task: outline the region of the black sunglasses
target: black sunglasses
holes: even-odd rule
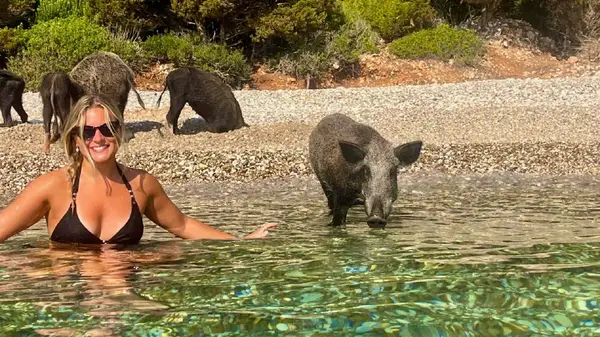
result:
[[[95,127],[91,126],[84,126],[83,132],[83,136],[86,141],[91,139],[95,136],[96,130],[99,130],[103,136],[108,137],[114,137],[114,136],[111,132],[108,125],[107,126],[107,123]],[[110,124],[114,130],[118,130],[120,123],[117,121],[111,121]]]

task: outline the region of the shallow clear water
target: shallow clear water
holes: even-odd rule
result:
[[[275,335],[312,336],[529,336],[534,335],[585,336],[600,332],[600,206],[600,177],[576,177],[554,178],[519,175],[438,176],[426,175],[402,176],[400,194],[386,230],[370,230],[360,207],[350,211],[347,229],[334,230],[324,226],[329,220],[317,181],[307,179],[251,185],[209,184],[167,189],[170,196],[187,213],[236,235],[250,232],[259,224],[273,221],[280,224],[267,240],[235,242],[181,241],[149,222],[142,245],[133,248],[116,247],[92,248],[50,247],[43,222],[0,245],[0,335],[22,336],[55,335],[180,336],[224,335],[265,336]]]

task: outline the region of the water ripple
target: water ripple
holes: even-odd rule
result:
[[[598,177],[542,177],[516,174],[459,176],[414,174],[400,177],[400,195],[385,231],[368,229],[361,208],[351,209],[346,229],[329,229],[326,203],[317,181],[311,179],[267,182],[259,184],[203,184],[180,187],[167,186],[168,195],[188,214],[236,235],[248,233],[261,223],[273,221],[280,223],[268,240],[234,242],[178,240],[148,221],[144,241],[137,247],[62,247],[48,244],[44,221],[0,245],[0,335],[98,334],[119,336],[286,335],[314,336],[363,335],[441,336],[472,335],[590,335],[600,330],[598,319],[600,291],[600,230],[597,225],[600,214],[600,181]]]

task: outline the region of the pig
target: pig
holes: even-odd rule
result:
[[[158,99],[157,104],[158,109],[163,94],[168,87],[170,94],[170,107],[166,116],[167,126],[172,134],[178,134],[178,117],[187,102],[194,111],[206,121],[209,133],[223,133],[250,126],[244,120],[240,106],[232,91],[218,75],[192,67],[181,67],[171,72],[167,75],[165,86]]]
[[[135,87],[134,80],[134,73],[124,62],[119,56],[111,52],[105,52],[101,51],[87,56],[82,60],[71,70],[70,74],[71,78],[84,88],[86,94],[94,94],[101,95],[109,99],[113,100],[123,117],[125,109],[127,104],[129,91],[133,90],[137,96],[138,102],[143,109],[145,109],[144,103]],[[134,137],[130,129],[125,129],[125,135],[126,141]]]
[[[25,82],[23,78],[7,70],[0,70],[0,109],[3,118],[3,122],[0,126],[5,126],[9,127],[14,124],[11,113],[11,108],[14,108],[23,123],[28,123],[28,116],[23,107],[23,94],[25,87]]]
[[[47,73],[43,78],[39,90],[43,105],[43,121],[45,137],[44,138],[44,150],[47,154],[50,150],[50,145],[54,143],[59,139],[64,127],[64,123],[67,119],[72,107],[84,94],[84,89],[79,84],[72,80],[66,72],[60,71]],[[51,136],[50,128],[51,124],[53,129],[53,136]],[[52,118],[54,119],[52,124]]]
[[[367,216],[366,222],[370,228],[385,228],[393,203],[397,198],[397,177],[398,167],[412,165],[420,156],[422,145],[420,140],[408,142],[395,147],[370,126],[355,121],[344,114],[335,113],[326,116],[315,126],[309,137],[309,159],[311,167],[319,181],[326,197],[333,218],[329,225],[337,227],[345,226],[347,212],[353,205],[364,205],[364,211]]]

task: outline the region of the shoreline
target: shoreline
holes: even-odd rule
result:
[[[506,173],[554,176],[587,175],[600,175],[600,142],[591,144],[553,143],[472,144],[458,144],[442,146],[425,145],[418,161],[410,167],[399,170],[400,174],[445,174],[449,175],[480,174],[497,174]],[[168,156],[160,158],[156,152],[121,153],[118,157],[119,161],[129,166],[146,170],[156,176],[163,184],[179,186],[209,182],[236,182],[243,183],[294,178],[315,178],[308,162],[307,152],[300,150],[251,150],[235,153],[228,151],[205,151],[173,150]],[[29,181],[42,174],[66,164],[62,155],[56,152],[47,156],[28,151],[3,154],[3,163],[0,167],[0,182],[5,192],[17,193],[22,190]]]
[[[173,136],[162,126],[169,102],[169,91],[164,93],[159,110],[154,108],[159,92],[139,91],[147,109],[140,110],[134,92],[130,93],[124,120],[136,135],[118,157],[124,164],[147,170],[158,177],[163,184],[178,185],[206,182],[231,181],[246,182],[256,180],[314,176],[308,162],[308,136],[316,123],[327,114],[339,112],[372,126],[394,144],[417,139],[425,141],[422,155],[414,165],[401,171],[410,172],[439,172],[449,174],[508,172],[531,174],[568,175],[600,175],[600,115],[596,114],[600,103],[600,76],[586,76],[545,79],[535,78],[467,81],[458,83],[411,85],[380,87],[297,90],[234,90],[249,127],[224,134],[203,133],[203,120],[186,105],[178,122],[184,134]],[[26,93],[24,97],[24,105],[32,123],[0,129],[0,183],[4,191],[19,192],[31,179],[67,163],[59,143],[53,145],[49,155],[42,152],[43,127],[41,123],[41,101],[37,93]]]

